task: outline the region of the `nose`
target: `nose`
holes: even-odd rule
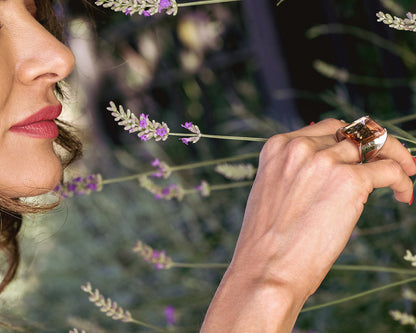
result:
[[[17,52],[16,71],[18,81],[25,85],[41,84],[42,83],[52,85],[68,76],[72,71],[75,64],[75,58],[73,53],[63,44],[38,23],[34,22],[29,28],[25,30],[19,38],[18,46],[16,48]]]

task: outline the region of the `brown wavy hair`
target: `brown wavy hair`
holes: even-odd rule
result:
[[[4,270],[3,277],[0,283],[0,293],[4,290],[8,284],[12,281],[16,274],[20,259],[20,254],[17,236],[22,224],[22,216],[26,213],[38,213],[47,211],[59,205],[59,201],[52,204],[42,205],[27,204],[18,199],[9,198],[4,196],[0,196],[0,249],[6,257],[8,265]],[[59,136],[55,141],[55,145],[61,148],[59,155],[62,164],[64,168],[81,156],[82,145],[79,139],[73,134],[74,129],[68,123],[61,121],[57,121],[59,129]],[[37,7],[37,18],[44,27],[59,40],[63,41],[63,29],[54,12],[52,0],[34,0]],[[63,93],[59,82],[56,88],[56,93],[59,97],[63,97]]]

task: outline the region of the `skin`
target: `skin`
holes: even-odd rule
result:
[[[36,6],[33,0],[0,0],[0,134],[0,194],[11,197],[24,197],[42,194],[54,188],[61,178],[62,169],[61,164],[53,149],[53,139],[35,138],[10,131],[10,128],[45,107],[60,104],[54,93],[56,83],[66,77],[73,69],[75,60],[71,51],[47,31],[36,19]]]
[[[308,297],[314,293],[346,245],[363,210],[369,194],[376,188],[389,187],[393,189],[396,199],[407,204],[412,201],[413,189],[409,176],[416,174],[416,166],[412,157],[399,141],[389,136],[377,160],[360,165],[358,148],[348,140],[337,143],[334,135],[337,129],[346,125],[338,120],[329,119],[298,131],[273,137],[265,145],[260,156],[259,169],[247,205],[244,220],[232,261],[213,299],[200,332],[269,332],[290,333],[301,309]]]

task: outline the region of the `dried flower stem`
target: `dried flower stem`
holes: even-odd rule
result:
[[[185,263],[173,262],[171,266],[171,267],[182,268],[205,268],[209,269],[214,268],[226,268],[230,265],[227,263]]]
[[[307,312],[323,308],[353,300],[381,291],[391,288],[409,283],[414,282],[416,281],[416,277],[412,277],[412,278],[405,279],[397,282],[392,283],[376,288],[368,290],[364,292],[358,293],[347,297],[324,303],[314,306],[307,307],[301,310],[301,313]]]
[[[258,157],[260,153],[250,153],[248,154],[240,155],[227,158],[217,159],[206,161],[193,163],[182,165],[171,167],[170,168],[171,171],[178,171],[196,168],[208,166],[229,162],[246,159]],[[142,173],[128,176],[109,179],[103,180],[102,183],[104,185],[112,183],[127,181],[137,179],[143,176],[151,176],[155,171],[150,171]]]
[[[244,181],[242,182],[235,182],[231,183],[214,185],[210,185],[209,188],[211,192],[214,191],[230,189],[235,188],[243,187],[247,186],[251,186],[253,185],[253,181]],[[185,189],[185,194],[195,193],[199,192],[198,190],[194,189],[187,189],[186,191]]]
[[[249,141],[260,142],[264,142],[268,140],[268,138],[247,137],[236,136],[214,135],[200,133],[202,134],[198,135],[202,138],[220,139],[225,140]],[[194,137],[197,135],[190,133],[175,133],[169,132],[169,136],[190,137]]]
[[[131,313],[119,307],[116,302],[114,302],[109,298],[106,299],[100,292],[98,289],[93,290],[91,284],[88,282],[86,285],[81,287],[82,290],[90,295],[89,300],[99,307],[101,312],[105,313],[109,317],[115,320],[120,320],[123,322],[133,323],[144,327],[152,329],[158,332],[168,332],[170,331],[161,328],[132,318]]]
[[[365,272],[363,271],[372,272],[376,272],[391,273],[395,274],[412,275],[416,275],[416,269],[406,269],[394,268],[379,266],[354,265],[339,265],[337,264],[332,266],[331,270],[338,271],[358,271]]]

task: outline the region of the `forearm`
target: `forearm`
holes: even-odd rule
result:
[[[268,332],[291,333],[298,315],[303,305],[307,298],[307,293],[302,293],[299,289],[297,290],[282,281],[258,279],[248,278],[244,271],[237,272],[230,269],[225,275],[212,301],[202,326],[201,333],[234,332]]]

